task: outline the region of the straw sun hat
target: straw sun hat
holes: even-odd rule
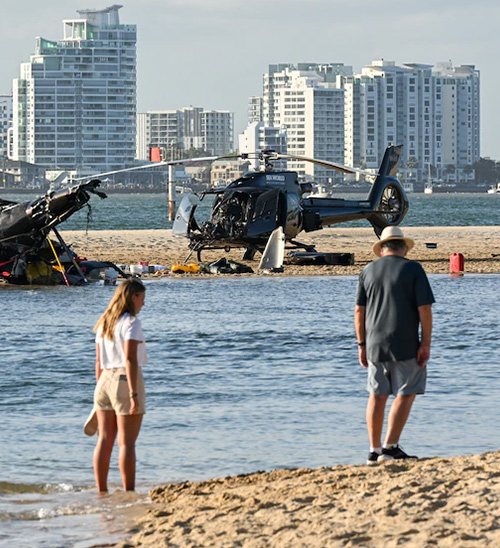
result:
[[[414,245],[414,240],[410,238],[404,236],[403,231],[399,227],[395,226],[389,226],[384,228],[381,234],[380,240],[374,244],[372,249],[374,254],[380,257],[381,253],[381,246],[386,242],[393,240],[404,240],[409,251]]]

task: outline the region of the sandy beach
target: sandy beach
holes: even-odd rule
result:
[[[404,546],[410,548],[500,546],[500,452],[450,458],[429,458],[418,461],[392,463],[373,467],[359,465],[326,467],[318,469],[276,470],[199,482],[188,482],[157,487],[150,494],[152,501],[146,513],[124,535],[119,547],[256,547],[362,547],[371,548]],[[463,253],[465,260],[465,273],[500,273],[500,227],[435,227],[430,228],[406,228],[405,233],[416,240],[416,245],[408,257],[421,261],[427,273],[449,273],[451,253]],[[131,230],[127,231],[64,231],[63,236],[77,253],[96,260],[109,260],[119,264],[134,264],[140,261],[163,265],[169,269],[174,264],[183,263],[188,253],[186,240],[174,236],[170,230]],[[272,275],[299,276],[357,274],[373,257],[371,249],[376,237],[370,228],[330,228],[303,236],[302,242],[316,245],[317,251],[355,253],[355,264],[351,266],[303,266],[285,265],[284,273]],[[241,262],[242,251],[233,251],[229,255],[219,251],[205,254],[203,260],[210,261],[225,256]],[[200,274],[171,274],[166,276],[187,276],[195,278]],[[257,272],[258,261],[248,263]]]
[[[408,462],[395,462],[375,467],[363,466],[341,466],[317,469],[280,470],[193,483],[160,486],[151,492],[152,501],[150,509],[137,523],[119,547],[237,547],[258,548],[277,547],[310,548],[340,547],[391,548],[402,546],[410,548],[437,547],[475,548],[500,545],[500,452],[465,457],[437,458]]]
[[[500,226],[485,226],[480,227],[403,227],[406,234],[415,240],[416,244],[408,257],[420,261],[428,273],[448,273],[450,269],[450,255],[454,253],[464,254],[465,264],[465,273],[500,273]],[[186,239],[173,234],[169,229],[158,230],[96,231],[60,231],[66,241],[78,254],[93,260],[111,261],[117,264],[135,264],[139,261],[147,261],[151,264],[164,265],[169,271],[173,264],[183,264],[189,253]],[[314,232],[301,234],[300,241],[308,245],[314,244],[319,252],[354,253],[355,264],[351,266],[313,265],[305,266],[285,265],[283,273],[274,275],[296,276],[321,275],[337,275],[358,274],[367,263],[375,258],[370,249],[377,238],[371,228],[339,228],[333,227]],[[229,254],[221,250],[203,252],[202,261],[208,262],[224,257],[249,265],[257,272],[259,256],[253,261],[242,261],[243,250],[232,250]],[[200,276],[200,274],[176,274],[176,276]],[[195,254],[188,261],[197,263]],[[427,247],[428,243],[437,245],[431,248]]]

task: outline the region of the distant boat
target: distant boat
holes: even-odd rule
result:
[[[325,185],[321,185],[319,184],[314,187],[312,192],[308,195],[308,198],[324,198],[331,197],[331,189],[330,189]]]
[[[192,192],[192,189],[189,187],[181,186],[177,186],[175,187],[176,195],[177,197]]]
[[[427,181],[424,188],[424,193],[427,194],[432,194],[433,192],[433,184],[431,176],[431,171],[430,164],[428,164],[428,176]]]
[[[500,193],[500,183],[495,184],[497,185],[491,185],[489,189],[487,191],[488,194],[493,194]]]

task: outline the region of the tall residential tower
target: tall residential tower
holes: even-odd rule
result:
[[[76,170],[80,173],[93,173],[123,168],[134,163],[136,144],[136,25],[120,25],[118,11],[123,6],[114,5],[100,10],[78,10],[79,18],[63,21],[63,39],[57,42],[38,37],[35,52],[27,63],[21,64],[21,74],[13,83],[13,125],[14,131],[13,158],[55,169]]]
[[[392,61],[376,60],[369,66],[363,68],[361,74],[343,78],[343,86],[345,90],[345,116],[346,164],[376,169],[385,149],[388,144],[404,144],[400,165],[402,171],[409,178],[425,180],[432,168],[433,177],[466,180],[473,164],[479,160],[480,148],[479,91],[480,75],[473,65],[454,67],[449,63],[439,63],[435,66],[415,63],[408,63],[398,66]]]

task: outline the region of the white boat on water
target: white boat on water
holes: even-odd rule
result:
[[[500,183],[495,184],[497,185],[491,185],[489,189],[487,191],[488,194],[493,194],[500,193]]]
[[[331,189],[325,185],[319,184],[315,184],[312,191],[309,195],[308,198],[324,198],[331,197]]]
[[[431,167],[429,163],[428,165],[428,176],[427,181],[424,188],[424,193],[427,194],[432,194],[433,192],[433,183],[431,175]]]

